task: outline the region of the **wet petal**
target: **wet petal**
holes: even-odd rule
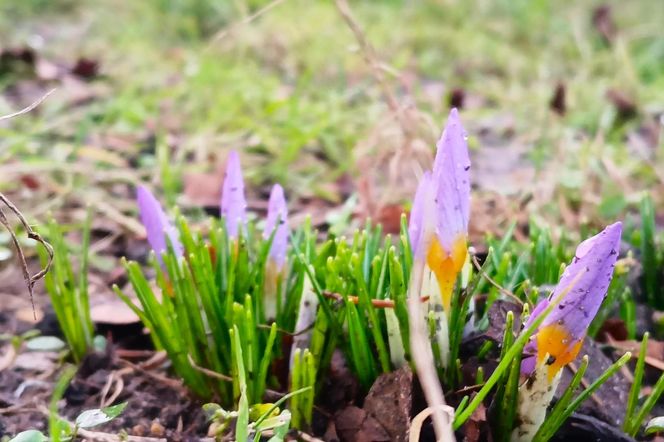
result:
[[[437,144],[437,151],[433,171],[433,178],[436,182],[438,211],[437,234],[444,249],[449,253],[453,253],[453,246],[462,238],[466,238],[468,229],[470,205],[470,162],[465,131],[462,126],[456,109],[451,109],[446,126],[440,139]]]
[[[613,275],[613,271],[618,255],[622,230],[622,224],[618,222],[607,227],[603,231],[580,244],[570,265],[566,269],[549,299],[555,299],[556,295],[563,290],[569,290],[565,297],[544,321],[542,327],[554,323],[564,325],[569,332],[573,341],[577,341],[585,336],[586,331],[600,307],[606,294]]]
[[[221,205],[221,216],[225,218],[228,234],[230,238],[237,238],[240,229],[246,222],[246,209],[247,205],[244,193],[244,184],[239,157],[236,151],[231,151],[227,163],[226,171],[222,190]]]
[[[141,185],[137,189],[137,203],[139,210],[141,220],[146,230],[147,238],[151,247],[155,252],[161,262],[160,255],[168,250],[168,246],[167,239],[168,237],[177,256],[182,256],[183,252],[182,246],[179,240],[177,231],[170,221],[157,200],[147,187]]]
[[[618,222],[609,226],[598,234],[586,240],[579,245],[571,264],[566,268],[558,284],[548,299],[540,302],[525,325],[530,325],[534,319],[546,309],[551,301],[556,300],[558,295],[564,296],[560,302],[543,321],[536,334],[525,348],[528,353],[536,352],[539,364],[548,354],[549,375],[550,379],[562,367],[575,359],[580,349],[588,328],[605,298],[612,276],[619,249],[622,230],[622,224]]]
[[[264,239],[268,240],[276,228],[269,255],[278,268],[282,269],[285,263],[288,245],[289,228],[288,225],[288,210],[282,187],[276,183],[272,188],[270,195],[265,229],[263,233]]]
[[[425,227],[425,214],[427,211],[425,205],[435,206],[435,191],[433,188],[432,176],[430,172],[425,172],[421,178],[416,191],[410,215],[408,228],[410,243],[415,255],[419,256],[423,256],[423,251],[419,246],[422,233]],[[434,215],[434,211],[430,210]]]

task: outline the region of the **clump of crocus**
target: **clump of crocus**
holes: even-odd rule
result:
[[[288,211],[283,189],[279,184],[275,184],[272,188],[269,199],[266,223],[263,236],[266,241],[272,237],[272,241],[266,265],[265,282],[265,298],[264,302],[265,312],[266,319],[276,319],[277,307],[281,301],[280,296],[280,287],[285,275],[289,232],[288,221]]]
[[[225,220],[227,230],[229,238],[233,239],[237,239],[241,228],[245,225],[247,220],[246,209],[247,205],[244,192],[244,182],[239,157],[236,151],[231,151],[227,161],[226,170],[222,190],[220,209],[221,215]]]
[[[527,381],[519,388],[518,411],[518,420],[520,424],[512,434],[512,441],[526,441],[531,440],[544,420],[547,408],[559,383],[563,367],[575,360],[581,348],[589,326],[600,307],[606,295],[618,254],[623,225],[619,222],[606,227],[603,231],[581,243],[577,248],[574,259],[565,270],[553,292],[536,306],[524,327],[529,327],[537,317],[545,312],[552,303],[554,305],[524,349],[524,355],[522,363],[522,373],[528,376]]]
[[[415,196],[409,224],[409,234],[412,247],[414,260],[411,284],[420,287],[419,293],[413,293],[414,296],[429,296],[431,310],[435,321],[436,337],[443,365],[447,365],[447,356],[449,352],[449,340],[447,326],[452,295],[457,277],[466,261],[467,255],[467,237],[470,203],[470,162],[465,132],[462,126],[456,109],[452,109],[442,135],[437,144],[437,151],[432,171],[424,174],[420,182]]]
[[[168,252],[168,243],[169,239],[175,255],[180,258],[183,254],[183,248],[178,237],[177,231],[171,222],[158,201],[146,186],[141,185],[137,189],[137,204],[139,209],[141,221],[145,228],[148,241],[151,247],[154,251],[159,261],[162,262],[162,254]]]

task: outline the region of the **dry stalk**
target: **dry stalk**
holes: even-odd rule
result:
[[[14,113],[8,115],[0,116],[0,121],[7,120],[27,113],[31,111],[41,104],[45,99],[53,93],[57,89],[52,89],[45,94],[40,98],[25,108],[18,111]]]
[[[384,74],[385,70],[385,63],[381,62],[378,57],[375,50],[366,37],[361,27],[353,15],[347,0],[335,0],[335,4],[342,17],[354,35],[360,47],[364,59],[371,70],[372,74],[382,91],[387,101],[388,106],[398,120],[407,139],[411,138],[411,125],[403,111],[395,95],[387,83]]]
[[[8,219],[1,207],[0,210],[0,222],[7,230],[17,251],[24,279],[29,291],[32,307],[34,319],[37,320],[34,302],[34,285],[37,281],[45,276],[52,264],[54,254],[52,246],[47,242],[36,232],[31,227],[23,215],[19,210],[4,194],[0,193],[0,202],[6,206],[17,218],[26,231],[28,238],[40,243],[46,250],[48,254],[48,260],[45,267],[35,274],[31,275],[26,262],[25,255]],[[23,109],[11,114],[0,117],[0,121],[10,119],[27,113],[33,110],[55,91],[54,88],[30,105]]]
[[[251,15],[247,16],[238,22],[230,26],[220,30],[211,38],[211,43],[216,43],[222,40],[234,31],[238,27],[246,25],[250,23],[285,1],[286,0],[274,0],[269,3]]]
[[[409,286],[408,301],[408,309],[410,324],[410,332],[411,354],[422,389],[432,418],[437,440],[444,442],[451,442],[455,441],[454,433],[452,429],[452,418],[445,411],[447,406],[435,366],[433,354],[430,345],[430,340],[427,333],[419,296],[421,289],[424,270],[423,262],[415,261],[413,265],[413,270]]]
[[[31,275],[27,265],[25,255],[17,237],[13,230],[11,225],[2,208],[0,208],[0,222],[6,229],[9,233],[18,255],[20,264],[25,282],[28,288],[33,311],[33,315],[36,321],[36,313],[34,303],[34,284],[46,275],[52,265],[54,253],[51,245],[47,242],[36,232],[31,227],[18,209],[4,194],[0,193],[0,202],[4,204],[18,219],[25,230],[28,237],[42,245],[46,250],[48,254],[48,260],[44,268],[33,275]]]

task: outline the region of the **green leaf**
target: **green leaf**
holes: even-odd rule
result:
[[[66,343],[58,337],[52,336],[40,336],[27,341],[26,346],[28,350],[33,351],[41,351],[45,352],[49,351],[56,352],[61,350],[66,347]]]
[[[658,432],[664,432],[664,416],[660,416],[652,419],[648,422],[645,428],[645,434],[650,434]]]
[[[85,410],[77,417],[75,422],[77,427],[86,429],[87,428],[91,428],[108,422],[116,418],[123,412],[127,405],[127,401],[119,404],[101,409],[97,409]]]
[[[28,430],[17,434],[14,438],[13,438],[8,442],[46,442],[48,439],[44,434],[37,430]]]

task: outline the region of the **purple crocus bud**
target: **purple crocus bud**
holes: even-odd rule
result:
[[[166,252],[168,248],[167,237],[169,238],[175,254],[180,258],[183,254],[183,248],[179,240],[177,231],[170,221],[157,200],[147,187],[140,185],[137,189],[137,202],[141,220],[146,230],[148,242],[156,254],[161,263],[161,254]]]
[[[440,139],[437,144],[437,152],[429,185],[433,192],[433,198],[427,198],[422,204],[426,207],[432,205],[436,208],[433,217],[435,235],[431,240],[419,238],[426,248],[425,254],[428,267],[433,271],[437,279],[445,311],[449,311],[454,284],[467,258],[467,236],[470,206],[470,163],[465,132],[462,126],[456,109],[451,109],[446,126]],[[420,215],[427,222],[431,222],[428,215]],[[423,231],[430,230],[424,227]]]
[[[562,299],[543,321],[534,337],[524,350],[532,356],[525,357],[522,366],[522,372],[529,374],[535,366],[545,362],[548,366],[548,374],[550,381],[561,368],[574,360],[580,350],[588,328],[604,300],[613,275],[613,271],[618,255],[622,230],[622,223],[618,222],[607,227],[600,233],[582,242],[577,248],[574,258],[561,277],[559,282],[549,298],[540,302],[526,324],[530,325],[534,319],[544,311],[551,302],[556,302],[561,295]],[[543,361],[547,354],[549,360]]]
[[[240,228],[246,223],[246,209],[247,205],[244,193],[244,184],[240,162],[237,152],[232,150],[228,158],[225,176],[223,184],[221,202],[221,216],[225,218],[227,231],[229,237],[234,239],[238,237]]]
[[[442,247],[450,254],[454,254],[459,242],[463,242],[464,251],[468,229],[470,206],[470,161],[465,131],[461,124],[457,109],[453,108],[449,114],[446,126],[437,144],[437,153],[434,161],[433,176],[437,183],[437,201],[439,209],[437,232]]]
[[[287,221],[288,219],[288,211],[283,189],[279,184],[275,184],[272,188],[269,199],[267,216],[265,228],[263,235],[264,239],[269,239],[273,232],[275,232],[271,246],[269,256],[279,270],[283,269],[286,259],[288,243],[289,229]]]
[[[424,256],[424,247],[420,245],[420,239],[425,228],[425,220],[426,205],[435,206],[435,188],[433,184],[431,172],[426,171],[423,175],[418,184],[410,214],[408,230],[411,246],[415,255],[421,258]]]

